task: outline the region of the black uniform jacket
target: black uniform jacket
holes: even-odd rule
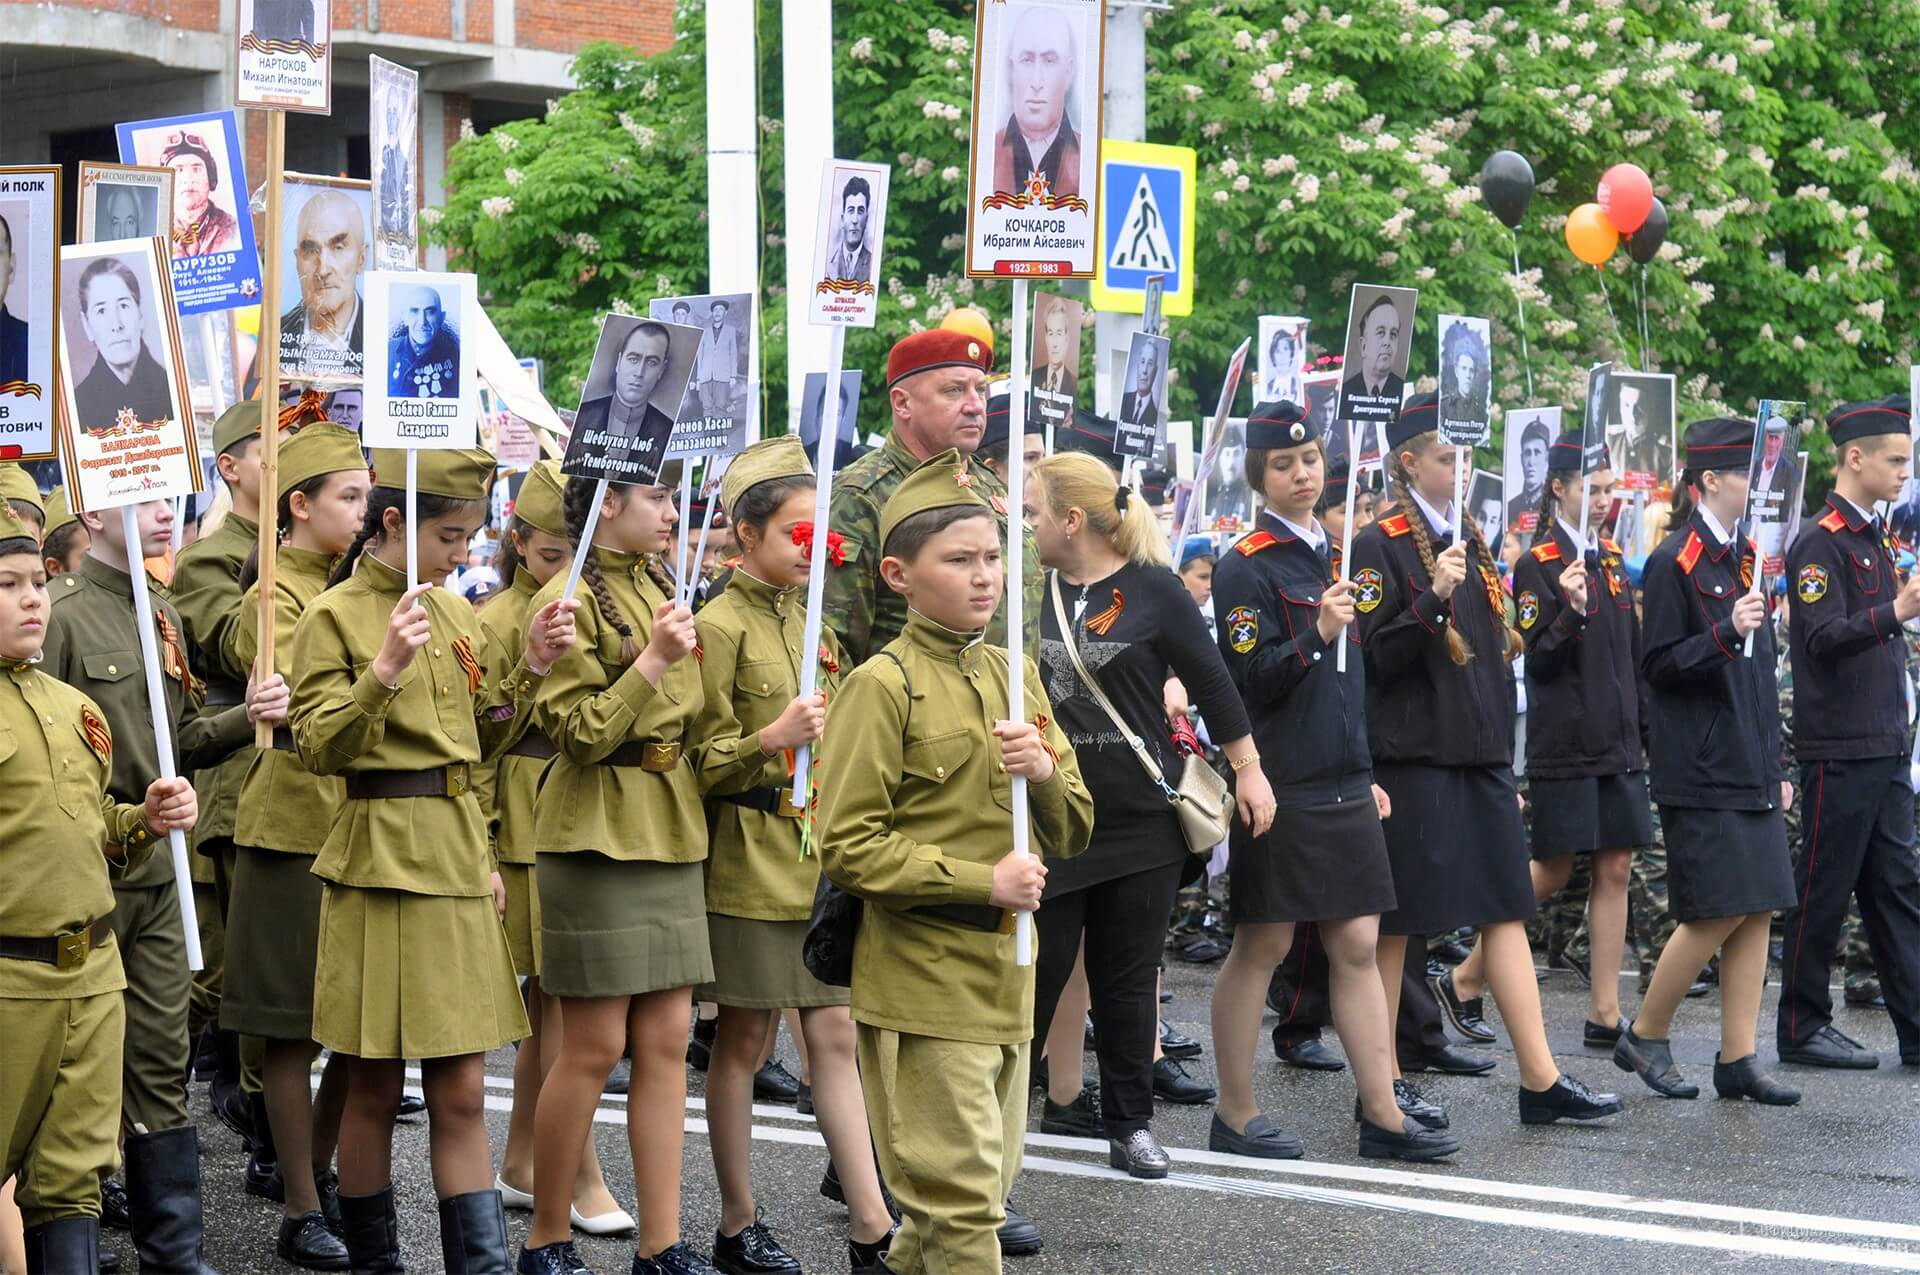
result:
[[[1905,756],[1908,752],[1904,636],[1893,605],[1902,583],[1886,533],[1840,496],[1830,495],[1824,516],[1806,526],[1787,553],[1787,575],[1790,591],[1790,651],[1794,697],[1794,736],[1796,757],[1805,761]]]

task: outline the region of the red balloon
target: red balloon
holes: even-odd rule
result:
[[[1606,170],[1598,184],[1596,201],[1614,227],[1622,234],[1631,235],[1644,223],[1652,207],[1653,195],[1650,179],[1644,171],[1632,163],[1618,163]]]

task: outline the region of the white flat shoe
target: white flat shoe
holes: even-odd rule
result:
[[[619,1208],[591,1217],[584,1216],[577,1207],[570,1206],[570,1218],[572,1227],[591,1235],[603,1236],[631,1232],[638,1228],[633,1217],[624,1210]]]
[[[495,1188],[500,1194],[504,1208],[520,1210],[533,1210],[535,1201],[532,1194],[518,1189],[508,1184],[500,1177],[496,1175]]]

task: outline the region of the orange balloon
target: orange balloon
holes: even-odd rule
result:
[[[1618,244],[1619,233],[1598,203],[1586,203],[1573,210],[1566,223],[1565,236],[1568,246],[1578,258],[1587,264],[1597,267],[1605,263],[1614,252]]]
[[[987,316],[978,309],[962,306],[951,311],[940,323],[940,329],[959,332],[981,342],[991,352],[995,345],[993,327]]]

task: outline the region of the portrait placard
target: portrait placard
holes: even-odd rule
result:
[[[171,257],[172,288],[182,317],[256,304],[261,295],[260,271],[235,112],[219,111],[116,124],[120,162],[127,164],[169,167],[175,172],[170,226],[164,229]]]
[[[236,43],[237,60],[236,103],[240,107],[331,114],[331,0],[237,0]]]
[[[1096,0],[1010,0],[977,6],[967,203],[968,227],[966,270],[972,276],[1093,277],[1097,263],[1104,6]]]
[[[863,377],[862,369],[848,369],[841,372],[838,408],[839,424],[836,439],[836,456],[844,458],[846,447],[856,441],[859,404]],[[803,399],[798,424],[798,435],[804,447],[810,451],[816,448],[820,437],[826,375],[824,371],[807,372],[803,379]]]
[[[1907,481],[1889,519],[1889,526],[1894,536],[1911,546],[1920,540],[1920,464],[1913,464]],[[1920,460],[1920,364],[1909,368],[1910,460]],[[1916,757],[1920,757],[1920,744],[1916,744]]]
[[[374,268],[386,270],[412,270],[418,266],[417,194],[419,187],[418,72],[376,56],[369,56],[369,101],[371,186],[376,198]]]
[[[1563,410],[1558,407],[1528,407],[1508,411],[1505,417],[1504,466],[1508,493],[1506,524],[1524,535],[1532,533],[1537,526],[1539,510],[1547,490],[1551,448],[1561,434]]]
[[[1610,465],[1624,490],[1653,492],[1669,487],[1676,471],[1675,408],[1674,375],[1625,371],[1615,368],[1611,373],[1606,397],[1605,436]]]
[[[1612,384],[1615,373],[1611,361],[1592,365],[1589,372],[1586,401],[1583,405],[1581,441],[1583,473],[1611,465],[1606,440],[1606,425],[1612,400]],[[1616,477],[1624,479],[1624,471],[1616,471]]]
[[[201,490],[202,474],[170,276],[163,264],[165,242],[157,237],[68,246],[61,249],[60,447],[68,494],[75,509],[97,510],[191,494]]]
[[[728,445],[731,439],[745,437],[745,427],[754,403],[749,391],[748,368],[752,314],[751,294],[705,294],[655,299],[649,305],[650,317],[682,327],[695,327],[700,333],[688,389],[680,406],[667,457],[709,455],[740,448]]]
[[[1418,293],[1415,289],[1368,284],[1355,284],[1350,295],[1350,310],[1342,368],[1343,375],[1336,415],[1336,420],[1385,423],[1397,419],[1402,404]]]
[[[84,161],[78,165],[79,207],[76,222],[76,242],[84,243],[165,235],[173,204],[173,169]]]
[[[1477,468],[1472,471],[1467,485],[1466,498],[1467,509],[1479,525],[1486,544],[1490,547],[1497,557],[1508,525],[1507,514],[1506,483],[1503,474]]]
[[[1052,293],[1039,293],[1034,296],[1033,311],[1031,394],[1030,409],[1044,425],[1058,429],[1071,420],[1076,399],[1084,308],[1079,301]]]
[[[1438,320],[1440,384],[1438,430],[1443,440],[1453,445],[1483,446],[1491,437],[1491,394],[1490,321],[1484,318],[1442,314]]]
[[[810,323],[872,328],[875,322],[890,169],[885,165],[829,158],[824,164],[814,250],[814,278],[809,305]]]
[[[280,317],[280,368],[283,381],[298,381],[327,386],[359,383],[364,373],[365,276],[369,266],[368,239],[372,200],[368,181],[285,173],[281,210],[281,299],[293,301]]]
[[[1302,374],[1300,378],[1301,405],[1306,409],[1306,425],[1328,445],[1331,462],[1335,438],[1339,439],[1340,455],[1345,456],[1345,429],[1336,427],[1335,413],[1339,388],[1340,374],[1337,370]],[[1263,394],[1258,401],[1270,401]]]
[[[1305,373],[1309,319],[1299,316],[1263,315],[1258,322],[1257,386],[1256,402],[1292,402],[1298,405],[1305,405],[1303,380]]]
[[[679,412],[690,383],[702,329],[612,312],[603,315],[602,327],[561,466],[568,475],[633,484],[652,484],[658,479]]]
[[[1237,531],[1252,524],[1256,502],[1246,480],[1245,467],[1247,449],[1244,418],[1228,418],[1221,426],[1217,452],[1203,475],[1197,476],[1196,486],[1201,496],[1200,520],[1195,526],[1202,531]]]
[[[1801,445],[1809,421],[1806,402],[1762,399],[1758,404],[1748,481],[1747,530],[1760,543],[1764,575],[1779,575],[1785,570],[1785,551],[1790,542],[1787,537],[1802,479]]]
[[[1115,451],[1122,456],[1152,457],[1157,450],[1167,416],[1167,365],[1170,343],[1168,338],[1143,332],[1132,333],[1120,390],[1116,418]]]
[[[44,459],[56,453],[56,371],[60,341],[60,168],[56,166],[0,166],[0,460]]]
[[[369,271],[365,277],[367,319],[365,327],[371,342],[365,369],[362,441],[369,448],[461,449],[476,446],[479,408],[474,352],[465,345],[478,311],[475,277],[471,274],[406,271]]]

